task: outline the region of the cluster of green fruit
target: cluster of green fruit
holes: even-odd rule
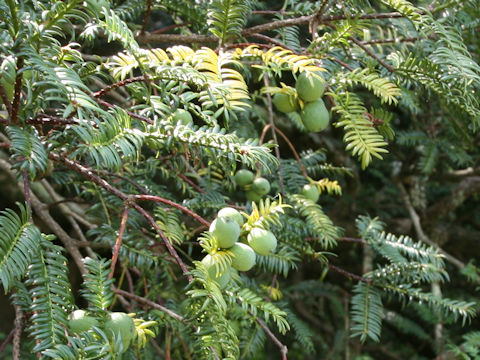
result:
[[[250,171],[245,169],[241,169],[234,174],[234,179],[237,185],[244,190],[247,198],[247,200],[257,202],[265,195],[269,193],[271,188],[270,183],[266,178],[260,177],[255,178],[254,173]]]
[[[295,87],[298,97],[305,103],[300,112],[301,119],[306,129],[312,132],[316,132],[324,130],[329,125],[329,113],[322,99],[325,88],[324,82],[318,74],[306,72],[302,72],[297,79]],[[273,102],[278,111],[286,113],[297,111],[300,109],[300,104],[296,96],[292,94],[280,93],[276,93],[273,98]]]
[[[103,327],[104,332],[108,336],[110,340],[121,338],[123,345],[123,353],[127,350],[136,333],[134,320],[127,314],[122,312],[113,312],[108,314]],[[79,334],[93,329],[93,327],[100,327],[97,319],[91,316],[89,316],[85,310],[75,310],[69,315],[67,327],[70,332],[74,334]]]
[[[246,239],[247,244],[242,242],[238,242],[241,234],[241,229],[244,228],[244,218],[237,210],[227,206],[219,211],[216,218],[210,225],[209,232],[216,240],[218,247],[225,250],[228,249],[233,256],[231,267],[220,274],[214,257],[209,254],[202,259],[202,263],[206,268],[211,278],[217,281],[222,288],[226,286],[230,279],[232,271],[248,271],[255,265],[256,259],[256,254],[263,255],[267,255],[273,252],[276,248],[277,244],[277,240],[274,234],[269,231],[259,227],[254,227],[249,230]]]

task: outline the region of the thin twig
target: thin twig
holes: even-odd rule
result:
[[[350,39],[366,53],[371,57],[377,61],[377,62],[388,70],[393,73],[395,72],[395,68],[385,62],[378,57],[371,51],[365,46],[357,39],[354,37],[350,37]]]
[[[288,350],[287,346],[282,343],[273,333],[266,325],[262,320],[257,317],[255,317],[256,321],[265,332],[270,339],[275,343],[280,350],[282,356],[282,360],[287,360],[287,356]],[[250,310],[249,313],[253,316],[255,316]]]
[[[153,0],[148,0],[147,3],[147,7],[141,30],[140,34],[144,34],[145,32],[149,17],[150,17]]]
[[[203,225],[207,227],[210,227],[210,222],[206,220],[202,217],[191,210],[177,203],[167,199],[158,196],[150,195],[135,195],[132,197],[136,200],[145,201],[152,201],[162,203],[178,209],[191,217],[195,219]]]
[[[23,313],[19,305],[14,305],[15,315],[14,327],[13,344],[13,353],[12,351],[13,360],[20,360],[20,344],[23,325]]]
[[[279,46],[283,48],[291,51],[294,52],[294,49],[291,48],[286,45],[282,42],[278,40],[272,38],[268,36],[261,34],[253,34],[249,36],[260,39],[272,44]]]
[[[139,115],[128,110],[125,110],[125,111],[130,117],[138,119],[146,122],[153,125],[154,121],[146,117]],[[100,99],[96,98],[92,96],[99,104],[108,108],[113,108],[116,106],[112,104]]]
[[[355,242],[363,244],[366,244],[366,240],[359,238],[344,237],[337,239],[337,240],[345,242]]]
[[[93,170],[86,167],[72,160],[52,152],[49,153],[49,158],[55,161],[61,162],[71,169],[81,174],[93,182],[124,201],[128,206],[134,208],[143,215],[145,219],[149,222],[159,235],[165,244],[171,255],[172,255],[179,265],[189,281],[193,280],[192,276],[188,274],[188,269],[179,256],[168,239],[155,221],[147,211],[137,204],[134,203],[134,200],[152,200],[166,203],[174,207],[182,209],[198,220],[209,224],[208,222],[190,210],[172,201],[158,197],[147,195],[128,195],[111,185],[105,180],[94,173]]]
[[[19,57],[17,61],[16,78],[15,80],[14,95],[12,103],[11,117],[10,118],[12,123],[15,124],[18,122],[18,114],[19,110],[21,93],[22,81],[22,72],[20,71],[23,67],[24,62],[24,58],[23,57]]]
[[[272,103],[272,99],[270,93],[267,93],[267,104],[268,116],[271,129],[272,136],[275,144],[275,153],[278,160],[278,167],[277,171],[278,173],[278,177],[281,193],[284,197],[285,191],[283,180],[283,175],[281,165],[280,166],[281,161],[280,150],[279,151],[278,140],[276,134],[274,121],[274,117]],[[264,78],[264,83],[266,87],[269,87],[269,80],[267,75],[265,73]]]
[[[118,235],[115,243],[114,250],[112,256],[111,269],[110,273],[108,277],[109,279],[113,278],[115,267],[118,257],[122,242],[124,232],[126,227],[126,223],[128,218],[128,206],[125,206],[122,217]]]
[[[357,275],[347,271],[332,264],[328,264],[328,267],[334,271],[348,278],[355,280],[361,281],[365,283],[370,284],[372,283],[372,280]]]
[[[127,85],[136,82],[146,81],[150,78],[146,75],[141,75],[143,76],[138,76],[126,79],[113,84],[107,86],[98,91],[92,94],[93,97],[98,98],[103,96],[108,92],[114,89],[126,86]]]
[[[170,253],[174,258],[182,270],[183,273],[187,278],[189,282],[193,282],[193,276],[189,273],[188,269],[185,264],[181,259],[169,240],[165,235],[152,216],[144,209],[137,204],[133,204],[133,207],[144,216],[144,217],[151,225],[162,239]]]
[[[150,307],[161,311],[165,313],[176,320],[180,322],[185,323],[185,322],[184,318],[180,315],[165,307],[159,304],[145,298],[139,296],[117,288],[113,288],[113,291],[118,294],[130,299],[137,301],[139,303],[144,304]]]
[[[14,329],[12,329],[7,337],[2,343],[0,346],[0,354],[2,354],[9,342],[13,339],[15,331],[15,327]]]

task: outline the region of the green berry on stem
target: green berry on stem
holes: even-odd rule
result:
[[[217,217],[211,224],[209,230],[216,239],[219,247],[222,248],[229,248],[235,244],[238,239],[240,235],[240,227],[238,223],[234,220],[228,217]]]
[[[277,240],[275,236],[271,231],[265,230],[261,228],[254,228],[249,232],[247,239],[248,243],[252,248],[255,252],[261,255],[268,255],[276,249],[277,245]]]
[[[241,243],[236,243],[230,250],[234,256],[232,262],[232,267],[239,271],[247,271],[251,269],[255,264],[256,258],[254,250],[249,246],[245,244]]]

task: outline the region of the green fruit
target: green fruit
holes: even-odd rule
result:
[[[228,217],[217,217],[211,224],[209,230],[216,239],[219,247],[222,248],[229,248],[233,246],[238,239],[240,235],[240,227],[238,223],[234,220]]]
[[[328,126],[329,122],[329,113],[325,106],[324,102],[320,99],[311,103],[307,103],[301,113],[301,118],[304,125],[307,129],[312,132],[316,132],[324,130]]]
[[[86,310],[75,310],[70,314],[68,318],[68,322],[67,326],[70,332],[75,333],[80,333],[91,329],[95,326],[98,326],[98,322],[95,318],[88,316]]]
[[[261,199],[261,195],[256,192],[253,190],[250,190],[246,191],[246,197],[248,201],[257,202],[259,202]]]
[[[230,279],[231,275],[230,273],[230,269],[228,269],[223,273],[221,275],[217,276],[217,272],[214,259],[211,255],[207,255],[200,261],[204,264],[208,271],[210,277],[214,280],[219,284],[220,288],[224,288],[228,283]]]
[[[233,208],[229,207],[225,207],[218,212],[217,217],[227,217],[237,222],[238,223],[240,227],[244,224],[244,220],[242,214],[241,216],[240,212]]]
[[[277,240],[274,234],[269,231],[265,230],[261,228],[253,228],[248,235],[247,239],[248,243],[255,252],[261,255],[267,255],[275,250],[277,245]]]
[[[318,201],[319,197],[319,192],[317,186],[309,184],[305,184],[302,190],[302,195],[307,198],[311,200],[316,203]]]
[[[311,102],[316,100],[322,96],[324,92],[325,88],[324,81],[321,80],[320,76],[313,73],[302,72],[298,78],[296,82],[296,89],[299,97],[306,102]]]
[[[255,264],[255,260],[256,258],[254,250],[249,246],[245,244],[241,243],[237,243],[229,250],[233,253],[234,257],[232,261],[232,267],[237,270],[242,271],[247,271],[251,269]]]
[[[276,93],[273,97],[273,103],[278,111],[286,113],[292,112],[298,110],[299,106],[297,101],[294,96],[282,93]]]
[[[235,182],[240,186],[245,186],[252,183],[254,179],[254,173],[250,171],[245,169],[238,170],[234,177]]]
[[[135,325],[133,319],[125,313],[121,312],[114,312],[110,313],[104,326],[105,332],[109,338],[113,338],[113,334],[117,339],[120,335],[123,343],[123,353],[127,350],[129,346],[131,341],[135,335]]]
[[[177,109],[173,114],[173,121],[174,123],[178,123],[180,121],[182,125],[188,125],[193,123],[193,119],[191,114],[187,111],[183,109]]]
[[[255,179],[252,185],[252,190],[259,194],[260,195],[265,195],[269,193],[270,189],[270,184],[268,180],[262,177],[259,177]]]

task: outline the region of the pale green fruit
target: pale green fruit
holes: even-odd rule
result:
[[[277,245],[277,240],[275,236],[271,231],[265,230],[261,228],[252,228],[248,235],[247,239],[248,243],[255,252],[261,255],[268,255],[276,249]]]
[[[311,102],[316,100],[323,95],[325,89],[325,85],[319,76],[312,73],[302,72],[299,76],[296,82],[296,87],[297,93],[300,98],[306,102]]]
[[[253,190],[250,190],[246,191],[246,196],[247,200],[254,202],[259,202],[261,199],[261,195],[256,192]]]
[[[123,353],[127,350],[129,346],[131,341],[135,335],[135,325],[133,319],[125,313],[121,312],[114,312],[110,313],[104,326],[105,332],[111,339],[114,333],[116,338],[121,337],[123,344]]]
[[[193,123],[193,119],[191,113],[183,109],[177,109],[173,114],[173,122],[176,123],[180,121],[182,125],[188,125],[192,123]]]
[[[231,275],[230,273],[230,269],[228,269],[223,273],[217,277],[217,273],[214,259],[211,255],[207,255],[200,261],[204,264],[208,271],[210,277],[215,280],[219,284],[220,288],[224,288],[228,283],[230,279]]]
[[[292,112],[298,110],[299,106],[298,102],[297,101],[294,96],[282,93],[276,93],[273,97],[273,101],[272,101],[278,111],[286,113]]]
[[[255,264],[256,258],[254,250],[249,246],[245,244],[241,243],[236,243],[230,250],[234,255],[232,262],[232,267],[237,270],[242,271],[247,271],[251,269]]]
[[[240,186],[245,186],[252,183],[254,179],[254,173],[250,171],[245,169],[240,169],[242,170],[237,171],[234,177],[235,182]]]
[[[270,184],[268,180],[262,177],[259,177],[255,179],[252,185],[252,190],[259,194],[260,195],[265,195],[269,193],[270,189]]]
[[[95,318],[88,316],[86,310],[75,310],[70,314],[68,318],[68,322],[67,326],[70,332],[75,333],[79,333],[90,330],[95,326],[98,326],[98,322]]]
[[[329,113],[325,106],[324,102],[320,99],[311,103],[307,103],[301,113],[301,118],[303,123],[307,130],[313,132],[317,132],[326,129],[329,123]]]
[[[219,247],[222,248],[229,248],[233,246],[238,239],[240,235],[240,227],[238,223],[234,220],[228,217],[217,217],[211,224],[209,230],[216,239]]]
[[[318,201],[319,197],[319,192],[317,186],[309,184],[305,184],[302,190],[302,195],[307,198],[311,200],[316,203]]]
[[[229,207],[225,207],[220,210],[217,215],[217,219],[219,217],[227,217],[235,221],[239,224],[240,228],[244,223],[244,220],[242,214],[241,216],[240,212],[233,208]]]

